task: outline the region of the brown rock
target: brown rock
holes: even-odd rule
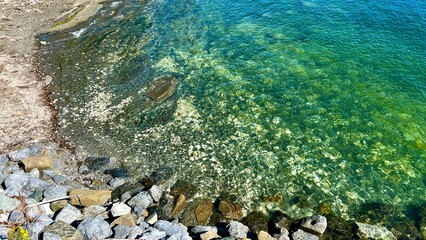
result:
[[[159,101],[167,99],[175,93],[176,87],[178,80],[174,77],[166,76],[164,76],[160,78],[155,80],[153,84],[146,95],[153,100]]]
[[[199,202],[195,209],[195,213],[196,219],[199,225],[207,225],[210,217],[212,215],[213,209],[213,203],[209,200],[206,199]]]
[[[180,194],[176,200],[174,207],[172,211],[172,215],[176,215],[178,214],[186,207],[187,203],[185,196],[182,193],[181,196]]]
[[[200,235],[200,238],[203,240],[208,240],[220,238],[222,237],[220,236],[215,232],[211,231],[207,231],[209,232],[206,232]]]
[[[275,240],[277,239],[273,237],[268,233],[264,231],[260,231],[257,235],[258,240]]]
[[[50,169],[52,166],[52,159],[51,157],[47,155],[42,155],[44,156],[37,156],[29,157],[21,161],[24,165],[25,169],[26,172],[30,172],[31,170],[36,168],[39,170]]]
[[[113,221],[110,225],[112,227],[116,225],[124,225],[130,227],[136,226],[136,217],[135,215],[130,213],[131,214],[128,214],[121,216]]]
[[[108,201],[111,197],[111,191],[107,190],[92,190],[78,189],[74,189],[69,192],[69,196],[71,197],[71,205],[82,206],[101,205]]]
[[[241,219],[243,216],[242,209],[241,205],[237,203],[233,204],[225,200],[223,200],[219,203],[219,207],[218,209],[221,214],[226,218],[231,219]]]

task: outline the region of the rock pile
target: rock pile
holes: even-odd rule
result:
[[[327,220],[324,216],[316,215],[296,220],[282,213],[270,218],[263,212],[253,212],[244,216],[241,205],[225,199],[194,199],[197,188],[186,181],[177,181],[168,191],[167,182],[157,175],[137,181],[130,181],[129,174],[124,169],[104,170],[110,160],[106,158],[88,158],[79,165],[79,171],[82,176],[91,172],[98,174],[104,173],[112,178],[108,186],[100,184],[99,188],[93,187],[93,182],[87,186],[79,180],[71,180],[70,176],[62,175],[52,168],[53,158],[40,147],[32,147],[0,156],[0,239],[5,238],[10,230],[20,226],[27,230],[32,239],[43,239],[47,240],[60,239],[147,239],[151,240],[162,239],[241,239],[247,238],[265,240],[273,239],[286,240],[311,240],[319,239],[327,229]],[[365,238],[370,230],[375,237],[380,236],[376,229],[360,224],[360,230]],[[392,239],[392,233],[386,231],[386,239]]]

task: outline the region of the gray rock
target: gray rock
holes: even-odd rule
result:
[[[14,198],[10,198],[10,197],[3,195],[5,194],[0,193],[0,209],[4,211],[11,211],[15,209],[20,205],[20,201]]]
[[[148,191],[155,203],[156,201],[156,203],[160,202],[161,196],[162,198],[163,191],[164,191],[162,186],[160,185],[161,186],[155,185],[153,185]]]
[[[24,173],[13,173],[15,174],[11,174],[4,180],[4,184],[7,190],[8,189],[13,189],[19,191],[26,185],[28,184],[29,180],[31,177],[31,175]]]
[[[9,212],[3,212],[5,213],[0,213],[0,222],[2,223],[6,223],[8,221],[10,213],[9,215]]]
[[[10,213],[8,221],[11,223],[18,224],[23,224],[25,221],[25,216],[23,212],[19,210],[14,210]]]
[[[155,228],[151,228],[151,230],[143,234],[140,238],[146,240],[159,240],[166,237],[168,235],[163,231],[161,231]]]
[[[131,228],[127,226],[123,225],[116,225],[113,229],[114,234],[114,238],[119,239],[126,239],[127,237],[130,233]]]
[[[282,228],[281,231],[281,233],[277,239],[280,240],[290,240],[289,236],[289,232],[286,228]]]
[[[2,172],[8,165],[8,163],[9,159],[4,155],[0,155],[0,172]]]
[[[97,216],[98,217],[91,217],[87,218],[80,223],[77,229],[81,234],[84,240],[104,239],[112,235],[112,231],[109,226],[108,222]]]
[[[41,202],[43,198],[43,191],[39,190],[34,191],[31,195],[28,196],[28,197],[36,201],[37,202]]]
[[[171,236],[165,239],[168,240],[180,240],[178,236],[174,235]]]
[[[68,179],[68,178],[62,175],[56,175],[58,174],[52,176],[53,181],[57,184],[64,184]]]
[[[11,229],[5,226],[0,225],[0,239],[7,239],[7,235],[10,230]]]
[[[362,239],[368,239],[387,240],[395,240],[397,239],[387,228],[380,226],[373,225],[362,223],[357,222],[356,225],[358,226],[357,235]]]
[[[121,202],[125,202],[131,198],[132,196],[131,197],[131,192],[123,192],[125,193],[121,194],[120,199]]]
[[[130,177],[130,174],[128,170],[123,168],[114,168],[110,169],[107,169],[103,171],[104,174],[108,174],[112,176],[114,178],[126,178]]]
[[[60,222],[56,222],[44,228],[43,231],[45,233],[50,233],[55,234],[59,236],[63,239],[72,240],[80,240],[81,238],[79,231],[70,225],[67,224],[59,221]]]
[[[150,229],[150,228],[149,224],[145,222],[141,222],[138,226],[143,230],[145,231],[146,230]]]
[[[206,232],[213,232],[217,233],[218,231],[217,227],[207,226],[194,226],[191,230],[192,233],[194,234],[198,234]]]
[[[130,208],[127,204],[120,202],[118,203],[114,203],[111,209],[111,213],[113,217],[116,217],[125,215],[131,213],[131,206]]]
[[[45,226],[42,224],[36,221],[34,222],[28,223],[25,225],[32,240],[33,239],[39,239],[39,235]]]
[[[77,220],[80,216],[81,214],[80,210],[73,206],[69,204],[67,204],[58,214],[55,219],[56,221],[60,221],[70,224]]]
[[[299,230],[293,233],[292,236],[293,240],[319,240],[319,237],[310,233],[308,233],[300,229]]]
[[[133,197],[128,201],[128,205],[129,205],[134,208],[133,209],[136,215],[140,216],[143,212],[143,210],[147,208],[153,203],[153,200],[147,191],[142,191]]]
[[[91,171],[90,170],[88,166],[84,164],[83,164],[79,167],[78,172],[81,174],[87,174]]]
[[[19,162],[31,156],[31,149],[29,148],[26,148],[22,149],[8,153],[7,156],[11,161],[15,162]]]
[[[66,197],[67,195],[68,190],[65,187],[56,185],[53,185],[48,187],[44,190],[43,194],[46,199],[47,200],[51,200],[57,198]]]
[[[98,205],[93,205],[91,206],[86,207],[83,209],[83,213],[80,219],[81,220],[90,217],[95,217],[99,215],[104,214],[106,212],[106,208]]]
[[[125,180],[121,178],[115,178],[111,179],[108,183],[111,187],[115,188],[120,186],[124,184],[125,182]]]
[[[43,149],[41,147],[34,145],[33,145],[29,147],[30,149],[30,156],[37,156],[42,154]]]
[[[180,239],[191,239],[187,231],[187,229],[184,225],[176,223],[174,223],[162,220],[158,220],[155,224],[154,227],[161,231],[163,231],[169,236],[170,236],[174,235]]]
[[[22,195],[27,196],[31,195],[32,194],[36,191],[41,191],[52,185],[48,182],[43,180],[37,179],[39,178],[30,177],[28,182],[21,190]]]
[[[327,219],[323,216],[319,215],[315,215],[303,219],[301,224],[302,228],[307,229],[308,229],[317,233],[320,235],[322,235],[326,229],[327,225]]]
[[[2,186],[1,186],[4,181],[9,175],[10,174],[4,174],[0,172],[0,189],[2,189]]]
[[[46,232],[47,233],[43,233],[42,238],[42,240],[62,240],[62,238],[61,237],[57,235],[52,233]]]
[[[246,238],[249,230],[249,228],[241,223],[237,221],[231,221],[227,226],[228,231],[230,235],[231,236],[237,238]]]
[[[135,239],[139,237],[144,231],[138,226],[135,226],[131,227],[128,237],[128,239]]]
[[[37,222],[46,227],[47,226],[51,225],[51,224],[55,222],[50,218],[50,217],[45,214],[42,214],[37,217]]]

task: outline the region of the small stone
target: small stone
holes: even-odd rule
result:
[[[278,240],[290,240],[289,236],[289,232],[286,228],[282,228],[281,230],[281,234],[278,238]]]
[[[109,225],[106,221],[99,217],[91,217],[84,219],[79,225],[77,229],[81,234],[83,238],[88,240],[95,239],[103,239],[107,238],[112,235],[112,230],[111,230]]]
[[[111,209],[111,213],[113,217],[124,216],[122,215],[130,214],[131,212],[131,207],[130,207],[126,204],[121,202],[119,203],[114,203]]]
[[[128,237],[128,239],[136,239],[144,232],[141,228],[137,226],[132,226],[134,227],[131,227]],[[149,240],[148,237],[147,240]]]
[[[114,238],[117,239],[127,239],[125,238],[129,235],[131,228],[127,226],[121,225],[116,225],[113,229],[114,234]]]
[[[197,205],[195,209],[195,216],[198,224],[203,225],[207,225],[210,217],[212,215],[213,209],[213,204],[210,200],[206,199],[205,200],[201,200]]]
[[[122,216],[121,216],[113,221],[110,225],[112,227],[116,225],[124,225],[130,227],[136,226],[136,216],[133,214],[127,214]]]
[[[46,199],[46,200],[50,200],[58,198],[66,197],[67,195],[68,190],[65,187],[56,185],[53,185],[48,187],[44,190],[43,194]]]
[[[143,235],[139,238],[143,239],[150,240],[159,240],[164,238],[168,235],[163,231],[161,231],[157,229],[153,228],[151,228],[151,230],[147,232],[143,233]]]
[[[272,237],[269,233],[262,230],[258,232],[257,236],[258,240],[277,240],[276,238]]]
[[[134,211],[138,216],[142,214],[144,210],[150,206],[153,202],[153,201],[149,193],[145,191],[142,191],[133,197],[128,201],[128,205],[132,207]]]
[[[60,201],[55,201],[50,204],[50,207],[53,212],[55,212],[59,211],[65,207],[68,203],[68,201],[66,200],[58,200]]]
[[[177,215],[178,214],[186,207],[187,203],[185,196],[182,194],[177,197],[179,198],[177,198],[174,206],[172,212],[173,215]]]
[[[8,153],[7,156],[10,160],[11,161],[15,162],[19,162],[31,156],[31,150],[29,148],[25,148],[23,149],[22,149]]]
[[[90,217],[95,217],[100,215],[104,213],[106,213],[106,208],[98,205],[93,205],[91,206],[86,207],[83,209],[83,213],[80,219],[81,220]]]
[[[91,171],[90,170],[88,166],[84,164],[83,164],[79,167],[78,172],[81,174],[87,174]]]
[[[36,168],[33,169],[29,172],[32,177],[36,178],[40,178],[40,171]]]
[[[15,224],[23,224],[25,221],[25,216],[23,212],[19,210],[14,210],[10,213],[8,222]]]
[[[373,225],[362,223],[357,222],[356,225],[358,226],[357,235],[362,239],[367,239],[388,240],[394,240],[398,239],[393,235],[393,233],[389,231],[386,227],[384,227]]]
[[[175,92],[178,82],[177,78],[170,76],[164,76],[153,81],[153,84],[149,89],[147,94],[150,99],[157,101],[162,101],[167,99],[172,96]]]
[[[108,157],[88,157],[84,162],[85,165],[92,171],[97,171],[107,166],[110,162],[110,158]]]
[[[81,239],[81,235],[79,231],[70,225],[66,223],[59,221],[60,222],[55,222],[51,225],[45,227],[43,230],[44,233],[49,233],[57,235],[61,237],[61,239],[74,240],[79,240]]]
[[[319,237],[310,233],[308,233],[300,229],[299,230],[293,233],[292,236],[293,240],[319,240]]]
[[[147,223],[152,225],[156,223],[155,222],[158,220],[158,216],[156,212],[154,212],[154,213],[148,216],[145,220],[146,223],[147,221]]]
[[[155,224],[154,227],[161,231],[163,231],[169,236],[175,235],[179,239],[192,239],[189,235],[187,231],[187,229],[184,225],[176,223],[172,223],[167,221],[162,220],[158,220]]]
[[[0,155],[0,172],[3,172],[4,168],[5,170],[8,165],[8,163],[9,159],[4,155]]]
[[[242,208],[239,204],[233,204],[225,200],[221,200],[223,201],[220,201],[218,210],[225,218],[232,219],[240,219],[243,217]]]
[[[64,222],[68,224],[70,224],[72,223],[79,218],[81,214],[80,210],[73,206],[69,204],[67,204],[59,213],[56,217],[55,220]]]
[[[230,235],[230,236],[238,238],[246,238],[249,230],[249,228],[241,223],[236,221],[231,221],[227,226],[228,231]]]
[[[155,203],[156,201],[156,203],[160,202],[161,196],[162,198],[163,191],[164,191],[162,186],[154,185],[148,190],[148,191]]]
[[[11,211],[15,209],[20,205],[20,201],[14,198],[10,198],[10,197],[3,195],[5,194],[0,193],[0,210],[1,210],[5,212]]]
[[[63,239],[59,236],[55,234],[47,232],[45,232],[44,234],[43,232],[42,239],[43,240],[61,240]]]
[[[71,204],[77,206],[86,206],[97,205],[101,205],[107,202],[111,197],[111,191],[107,190],[92,190],[78,189],[74,189],[69,192],[69,196],[71,197]]]
[[[46,41],[39,41],[40,45],[44,46],[48,45],[48,42]]]
[[[121,178],[115,178],[111,179],[108,183],[108,185],[109,185],[114,188],[115,188],[124,184],[125,182],[125,180]]]
[[[320,235],[322,235],[326,229],[327,225],[327,219],[323,216],[319,215],[315,215],[303,219],[301,224],[302,228],[308,229],[317,233]]]
[[[201,240],[208,240],[220,238],[222,237],[218,235],[217,232],[210,231],[200,234],[200,236]]]
[[[29,157],[21,161],[24,165],[25,169],[26,172],[30,172],[31,170],[36,168],[40,170],[46,169],[50,169],[52,166],[52,159],[51,157],[47,155],[42,155],[44,156],[37,156]]]
[[[217,233],[218,231],[217,227],[207,226],[194,226],[191,230],[192,233],[194,234],[198,234],[206,232],[213,232]]]
[[[131,198],[132,196],[130,192],[126,192],[124,193],[120,196],[120,200],[121,202],[125,202]]]
[[[111,168],[113,169],[108,169],[104,170],[103,174],[108,174],[112,176],[114,178],[126,178],[130,177],[129,171],[127,169],[119,168]]]

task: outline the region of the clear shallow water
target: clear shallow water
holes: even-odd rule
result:
[[[158,169],[172,169],[176,178],[187,179],[199,185],[201,195],[216,196],[224,192],[237,194],[248,209],[264,206],[283,209],[294,216],[309,213],[319,202],[327,202],[340,214],[350,217],[358,205],[367,202],[389,203],[399,207],[426,202],[426,35],[426,4],[422,1],[288,1],[272,0],[254,1],[204,0],[160,1],[131,1],[110,3],[91,21],[71,31],[39,37],[52,43],[44,49],[43,57],[49,65],[45,70],[53,73],[56,102],[61,111],[61,134],[93,154],[113,155],[136,174],[142,176]],[[181,80],[176,95],[162,103],[153,102],[145,95],[152,80],[164,75],[175,75]],[[277,195],[282,201],[272,202],[264,200]]]

